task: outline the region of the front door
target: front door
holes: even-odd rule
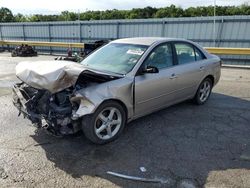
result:
[[[176,98],[175,93],[178,88],[176,84],[176,68],[177,68],[174,64],[173,52],[172,47],[170,43],[166,43],[160,45],[153,49],[145,61],[143,65],[144,66],[150,65],[158,68],[160,72],[156,73],[147,73],[140,75],[135,76],[135,116],[140,116],[151,112],[169,104],[173,103]]]

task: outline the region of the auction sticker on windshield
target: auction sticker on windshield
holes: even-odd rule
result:
[[[130,54],[139,55],[139,56],[143,54],[143,51],[140,49],[129,49],[127,52],[127,54]]]

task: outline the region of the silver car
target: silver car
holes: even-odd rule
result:
[[[21,62],[16,67],[16,75],[22,81],[13,86],[13,102],[17,109],[35,125],[39,128],[44,128],[50,133],[56,136],[60,136],[77,133],[82,130],[88,139],[97,144],[104,144],[114,140],[121,134],[126,124],[133,120],[182,101],[192,99],[197,104],[203,104],[208,100],[213,86],[219,82],[221,62],[218,57],[209,53],[196,43],[187,40],[167,38],[127,38],[113,41],[97,50],[88,56],[79,64],[71,62],[63,61]]]

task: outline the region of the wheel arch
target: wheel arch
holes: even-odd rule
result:
[[[211,74],[209,74],[203,78],[199,83],[199,84],[196,88],[195,93],[192,95],[195,96],[201,83],[206,79],[209,78],[212,82],[212,86],[213,88],[215,79],[213,75]]]
[[[209,78],[212,82],[212,86],[214,86],[214,83],[215,79],[213,75],[210,74],[206,76],[202,81],[206,79],[207,78]]]

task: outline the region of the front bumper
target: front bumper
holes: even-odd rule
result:
[[[17,84],[15,84],[12,89],[12,94],[13,98],[12,101],[14,105],[19,111],[21,114],[21,112],[27,114],[27,111],[25,105],[27,101],[28,100],[25,100],[20,91]]]
[[[31,122],[37,126],[39,124],[41,124],[41,116],[32,112],[29,112],[27,105],[29,101],[28,96],[28,94],[25,94],[25,90],[21,88],[21,83],[19,84],[15,84],[12,89],[12,94],[13,98],[12,101],[14,105],[18,110],[19,112],[19,117],[22,113],[24,117],[29,119]],[[24,97],[25,95],[26,97],[26,98]]]
[[[51,94],[46,95],[46,91],[41,91],[26,85],[26,84],[21,83],[13,85],[13,105],[17,108],[19,112],[19,116],[22,114],[25,118],[29,119],[36,128],[43,128],[47,130],[51,134],[55,136],[60,136],[64,135],[73,134],[80,130],[79,121],[72,118],[71,117],[72,114],[68,113],[69,108],[57,106],[51,101]],[[66,108],[67,112],[64,112]],[[45,99],[43,98],[45,95]],[[71,106],[70,109],[71,111]]]

